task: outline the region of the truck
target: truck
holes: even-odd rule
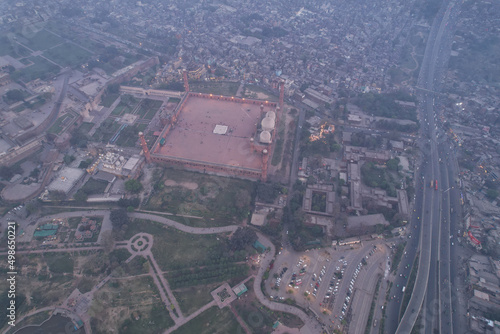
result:
[[[433,188],[434,186],[434,180],[431,180],[430,183],[430,188]]]
[[[435,180],[435,190],[438,190],[438,182],[439,181]]]

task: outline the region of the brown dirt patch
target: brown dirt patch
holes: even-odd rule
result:
[[[198,188],[198,184],[194,182],[178,182],[174,180],[167,180],[164,182],[165,186],[180,186],[191,190],[195,190]]]

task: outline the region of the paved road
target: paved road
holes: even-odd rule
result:
[[[373,299],[375,295],[375,290],[377,282],[381,277],[383,280],[383,267],[381,263],[386,256],[386,252],[378,251],[368,259],[368,266],[365,270],[365,265],[361,271],[355,289],[356,293],[353,301],[352,308],[353,319],[349,326],[350,332],[355,333],[363,333],[366,327]],[[385,291],[380,291],[384,294]]]
[[[260,233],[258,233],[259,239],[265,246],[272,249],[262,257],[260,269],[254,281],[254,290],[260,302],[267,307],[273,310],[291,313],[299,317],[305,324],[300,333],[309,334],[314,334],[321,333],[321,324],[313,317],[308,315],[303,311],[296,307],[290,305],[272,302],[265,298],[261,289],[261,283],[263,275],[268,267],[276,252],[275,247],[269,239]],[[148,253],[146,255],[152,264],[151,271],[157,271],[152,275],[156,284],[159,288],[162,299],[165,302],[169,301],[176,307],[179,317],[171,314],[172,318],[175,322],[175,326],[169,329],[164,333],[170,333],[209,308],[216,305],[215,301],[210,302],[192,314],[186,317],[182,315],[181,310],[168,284],[154,258],[150,252],[150,247],[148,247]],[[200,234],[209,234],[229,232],[234,232],[239,226],[230,226],[211,228],[199,228],[186,226],[166,218],[150,214],[142,213],[132,213],[129,215],[133,218],[147,219],[158,222],[177,229],[187,233]],[[70,218],[75,216],[90,215],[98,215],[109,216],[109,210],[95,210],[89,211],[65,212],[40,218],[39,220],[44,221],[50,220],[54,218]],[[53,252],[61,252],[102,249],[95,245],[94,247],[82,247],[71,249],[62,249],[40,250],[26,251],[26,253]],[[130,244],[125,245],[121,244],[118,248],[127,247],[134,257],[136,252],[132,250]],[[160,287],[165,287],[168,297]],[[24,253],[20,251],[17,253]]]
[[[321,333],[321,324],[313,317],[308,315],[300,309],[296,307],[280,303],[272,302],[265,298],[261,289],[261,283],[263,276],[271,261],[276,253],[275,247],[269,239],[260,233],[258,232],[259,240],[264,246],[272,248],[271,250],[264,254],[261,260],[261,264],[257,275],[254,281],[254,290],[257,297],[262,304],[272,310],[291,313],[299,317],[303,321],[305,325],[301,328],[300,332],[306,334],[314,334]]]
[[[439,138],[445,137],[436,124],[434,109],[434,98],[431,94],[423,93],[421,97],[421,115],[424,119],[420,145],[429,163],[422,166],[421,171],[424,177],[423,209],[417,204],[416,208],[423,218],[421,234],[421,253],[418,272],[414,291],[425,291],[424,318],[425,333],[431,333],[437,330],[446,333],[452,333],[453,329],[449,325],[453,322],[445,318],[447,313],[441,314],[445,309],[449,308],[449,290],[442,286],[444,281],[449,280],[449,254],[446,250],[449,239],[444,240],[449,234],[449,216],[445,213],[450,210],[445,197],[444,208],[442,203],[444,187],[449,185],[447,172],[439,164],[440,157],[438,150]],[[436,17],[430,32],[419,78],[419,86],[431,91],[437,91],[439,79],[446,62],[444,55],[450,53],[444,46],[449,46],[448,39],[451,32],[447,31],[451,12],[449,5],[451,1],[446,1]],[[414,293],[398,328],[396,333],[409,333],[413,326],[424,301],[424,293]],[[430,180],[437,180],[439,191],[432,190],[424,183],[430,183]],[[437,265],[441,259],[441,265]]]

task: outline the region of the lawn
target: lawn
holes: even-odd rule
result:
[[[145,99],[141,104],[141,105],[137,113],[142,118],[150,120],[153,118],[163,103],[163,101],[147,99]]]
[[[175,297],[178,302],[181,309],[184,315],[188,315],[191,314],[206,304],[212,301],[213,299],[210,293],[220,285],[220,283],[206,285],[193,287],[178,289],[173,291]]]
[[[47,132],[49,133],[56,134],[56,135],[61,133],[64,128],[65,128],[66,124],[74,118],[74,116],[70,114],[66,114],[58,118],[55,123],[51,126]]]
[[[74,261],[72,257],[67,253],[48,253],[43,256],[46,261],[49,269],[53,273],[68,273],[72,274],[74,266]]]
[[[170,286],[174,289],[193,286],[203,286],[214,283],[219,283],[229,280],[236,282],[244,280],[248,275],[248,266],[245,264],[237,264],[223,261],[223,259],[217,259],[212,256],[211,262],[221,261],[220,263],[211,265],[206,265],[197,268],[183,269],[175,271],[170,271],[166,276],[169,282]],[[233,257],[227,260],[237,260]]]
[[[28,82],[39,78],[40,79],[44,80],[50,77],[59,72],[59,67],[53,64],[39,56],[27,58],[32,62],[32,64],[24,68],[14,72],[11,76],[14,81],[20,80],[24,82]]]
[[[190,90],[195,92],[204,93],[209,93],[217,95],[231,96],[235,96],[239,87],[240,83],[238,82],[189,82]]]
[[[181,232],[175,229],[166,227],[159,223],[136,219],[133,224],[129,224],[128,228],[124,236],[124,240],[128,240],[134,235],[140,232],[144,232],[149,233],[155,236],[152,252],[162,270],[169,270],[193,266],[209,264],[209,261],[220,259],[223,255],[222,251],[224,244],[224,238],[219,235],[198,235]]]
[[[137,126],[133,125],[132,126],[128,126],[121,131],[119,136],[115,143],[120,146],[127,147],[135,147],[136,143],[138,140],[138,132],[140,131]]]
[[[74,67],[82,64],[88,61],[88,60],[91,55],[89,52],[71,43],[65,43],[45,51],[44,54],[45,56],[63,67]]]
[[[164,307],[155,284],[152,278],[148,276],[146,277],[136,277],[129,279],[111,280],[107,285],[97,292],[92,304],[89,312],[92,317],[91,323],[94,330],[99,333],[112,332],[125,334],[132,333],[160,333],[175,324]]]
[[[138,124],[136,125],[135,125],[138,131],[143,132],[144,132],[147,127],[147,124]]]
[[[27,38],[26,46],[33,50],[45,50],[52,47],[64,42],[61,38],[52,33],[45,30],[41,30],[30,37],[23,36],[25,37],[21,39]]]
[[[79,130],[81,133],[88,134],[91,129],[93,128],[94,124],[89,122],[83,122],[79,128]]]
[[[278,320],[286,326],[293,328],[297,328],[303,326],[303,323],[301,319],[294,315],[289,313],[273,311],[264,306],[251,295],[247,291],[247,298],[238,299],[233,305],[239,315],[246,323],[254,334],[263,333],[271,333],[273,324]],[[251,291],[252,288],[251,284],[245,284]]]
[[[18,44],[14,40],[9,38],[6,36],[1,36],[0,39],[0,56],[10,55],[14,58],[17,58],[19,56],[25,56],[29,55],[29,50],[23,47]]]
[[[139,130],[133,133],[135,134],[132,136],[128,135],[122,131],[116,142],[116,145],[124,147],[135,147],[138,140],[138,138],[137,134],[139,131]],[[126,128],[131,128],[130,126]],[[135,127],[131,127],[133,128],[135,128]]]
[[[235,224],[239,224],[248,217],[254,195],[255,182],[244,180],[223,177],[167,168],[159,171],[155,177],[159,181],[155,186],[155,191],[146,205],[146,209],[180,214],[200,216],[213,222],[213,226],[219,226]],[[170,185],[171,180],[175,180],[176,184]]]
[[[228,307],[220,309],[216,306],[207,310],[186,324],[182,326],[172,333],[175,334],[215,334],[242,333],[245,331],[238,327],[240,326]]]
[[[16,295],[29,296],[30,300],[29,306],[25,303],[17,310],[17,316],[20,317],[30,309],[47,307],[49,306],[58,305],[64,301],[75,288],[72,274],[67,275],[51,273],[47,272],[45,264],[41,257],[36,257],[38,258],[41,270],[38,274],[36,270],[36,265],[29,267],[31,268],[24,267],[23,271],[27,269],[26,273],[16,275]]]
[[[176,221],[184,225],[195,227],[206,227],[225,226],[223,225],[218,225],[216,221],[208,220],[200,218],[187,217],[168,215],[163,215],[168,219]]]
[[[51,311],[43,311],[30,316],[26,318],[25,318],[19,322],[16,322],[16,326],[15,327],[11,327],[11,329],[3,333],[13,333],[17,332],[17,329],[27,327],[25,326],[32,325],[39,325],[50,318],[52,316]]]
[[[102,97],[101,102],[100,104],[108,108],[114,103],[119,96],[119,94],[106,94],[106,95]]]
[[[111,115],[118,116],[120,116],[126,113],[130,113],[131,112],[133,108],[127,104],[123,102],[120,102],[112,112]]]
[[[138,100],[132,96],[128,95],[123,95],[120,102],[116,108],[112,111],[112,115],[118,116],[122,115],[126,113],[131,113],[132,111],[135,107],[140,101],[141,100]]]
[[[116,122],[111,118],[107,118],[96,131],[92,137],[92,141],[97,141],[105,143],[109,141],[120,127],[120,124]]]

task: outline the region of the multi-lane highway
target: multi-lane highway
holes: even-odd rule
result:
[[[387,310],[386,333],[409,333],[422,309],[424,333],[431,333],[438,331],[444,333],[461,332],[454,317],[452,299],[453,277],[456,273],[455,260],[452,243],[450,236],[456,228],[455,223],[460,217],[457,190],[455,183],[458,168],[449,143],[447,143],[445,135],[436,122],[436,111],[432,92],[437,91],[448,59],[451,43],[452,30],[459,12],[459,5],[452,1],[445,1],[432,26],[428,38],[425,55],[421,65],[418,82],[419,87],[423,88],[420,98],[420,113],[422,128],[422,136],[419,143],[423,153],[419,176],[417,183],[417,196],[411,225],[415,228],[414,237],[420,237],[419,248],[420,252],[418,272],[414,290],[419,293],[413,293],[402,319],[398,319],[402,297],[401,285],[406,284],[408,265],[414,258],[416,251],[416,239],[408,243],[406,256],[403,260],[391,292],[392,298]],[[438,190],[430,186],[431,179],[438,182]]]

